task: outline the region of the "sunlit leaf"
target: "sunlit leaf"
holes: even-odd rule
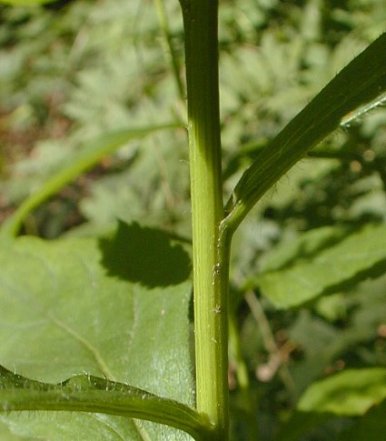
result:
[[[297,249],[298,253],[295,259],[289,261],[287,266],[263,273],[255,280],[264,295],[278,308],[286,308],[293,307],[314,299],[321,294],[333,293],[371,277],[377,277],[386,271],[386,225],[370,226],[347,236],[334,243],[328,240],[318,253],[309,253],[307,249],[311,250],[318,242],[317,234],[307,235],[311,240],[310,245],[300,239],[298,245],[290,245],[287,253],[281,255],[282,263]],[[322,229],[319,239],[322,239],[329,230]],[[329,239],[334,238],[333,233]],[[276,264],[281,261],[278,259]]]
[[[1,422],[0,423],[0,439],[3,441],[33,441],[32,438],[30,438],[20,437],[11,433],[7,426]]]
[[[191,358],[189,350],[189,331],[188,310],[191,287],[189,281],[163,287],[146,288],[142,284],[130,282],[119,274],[110,275],[106,264],[109,256],[103,255],[98,240],[84,239],[73,239],[45,242],[35,238],[24,237],[2,245],[0,252],[0,339],[0,364],[17,374],[48,383],[58,383],[75,375],[88,374],[131,385],[157,395],[191,405],[193,401]],[[44,414],[11,413],[0,416],[17,434],[54,440],[72,440],[80,437],[84,440],[134,440],[149,439],[166,440],[170,439],[185,440],[187,435],[165,427],[114,416],[91,416],[87,414],[52,413]]]
[[[298,410],[307,412],[332,413],[338,415],[363,415],[373,406],[378,404],[386,398],[386,368],[368,368],[366,369],[349,369],[317,382],[313,384],[305,391],[298,404]]]
[[[307,231],[301,234],[295,239],[282,241],[265,255],[261,259],[260,263],[262,272],[270,272],[290,267],[298,260],[310,260],[320,252],[336,244],[346,236],[347,230],[340,226],[327,226]]]

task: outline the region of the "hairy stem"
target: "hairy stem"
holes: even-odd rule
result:
[[[184,17],[189,133],[193,242],[194,311],[195,315],[196,383],[197,410],[207,415],[214,426],[216,434],[214,440],[228,441],[228,384],[227,380],[228,362],[227,297],[229,248],[219,245],[219,229],[223,214],[221,167],[221,152],[219,110],[217,26],[217,1],[199,0],[181,1]]]

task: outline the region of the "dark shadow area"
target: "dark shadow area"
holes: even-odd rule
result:
[[[191,269],[190,257],[181,245],[173,243],[169,235],[161,230],[141,226],[135,222],[129,225],[120,220],[116,232],[112,237],[100,239],[99,244],[102,254],[102,264],[106,269],[109,276],[115,277],[137,283],[150,288],[167,286],[179,284],[189,277]]]

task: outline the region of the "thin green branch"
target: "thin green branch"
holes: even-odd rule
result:
[[[348,114],[366,103],[375,99],[386,91],[386,33],[384,33],[340,72],[275,138],[259,155],[257,159],[246,171],[242,176],[225,208],[227,216],[224,221],[233,232],[252,208],[270,187],[314,146],[330,133],[338,127]]]

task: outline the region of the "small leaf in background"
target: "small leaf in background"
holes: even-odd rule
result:
[[[171,243],[170,237],[164,231],[141,226],[137,223],[128,224],[120,222],[114,237],[100,240],[100,246],[102,253],[102,263],[107,270],[109,275],[133,282],[137,282],[146,287],[166,286],[179,284],[188,278],[190,273],[190,258],[181,245]]]
[[[291,374],[295,384],[296,395],[300,396],[312,382],[324,377],[327,369],[340,369],[344,366],[353,367],[353,359],[357,365],[371,367],[385,365],[385,356],[383,332],[386,313],[386,275],[375,279],[371,279],[360,284],[346,293],[339,295],[339,309],[342,314],[336,321],[332,322],[318,311],[320,300],[332,300],[336,295],[322,297],[313,306],[313,310],[302,308],[297,312],[295,320],[290,327],[288,331],[289,340],[300,350],[302,355],[290,367]]]
[[[278,308],[290,308],[312,300],[318,296],[327,293],[333,293],[371,277],[377,277],[386,271],[386,225],[380,225],[371,225],[357,232],[352,233],[342,240],[323,249],[317,254],[308,258],[302,249],[307,249],[305,242],[299,249],[299,254],[289,267],[264,273],[257,277],[256,282],[265,296]]]
[[[386,398],[386,368],[368,368],[366,369],[349,369],[312,384],[301,397],[297,407],[299,411],[309,412],[332,413],[338,415],[345,415],[352,416],[365,414],[371,407],[380,403]]]
[[[189,405],[193,403],[193,386],[189,336],[188,310],[191,288],[189,281],[165,288],[147,289],[137,283],[132,283],[108,275],[106,269],[101,265],[102,257],[97,239],[67,239],[48,242],[29,237],[23,237],[12,242],[4,243],[0,250],[0,336],[0,363],[12,371],[30,378],[49,383],[62,381],[74,375],[85,373],[132,385],[163,397],[174,399]],[[12,413],[0,415],[1,420],[9,424],[13,432],[23,436],[57,440],[111,441],[152,439],[163,440],[187,440],[188,436],[175,430],[148,423],[115,416],[59,413]]]
[[[261,271],[265,273],[280,270],[285,268],[289,268],[299,259],[306,260],[311,259],[323,250],[337,244],[339,241],[344,239],[348,231],[340,226],[327,226],[304,232],[294,240],[284,240],[263,256],[260,262],[261,267]]]

